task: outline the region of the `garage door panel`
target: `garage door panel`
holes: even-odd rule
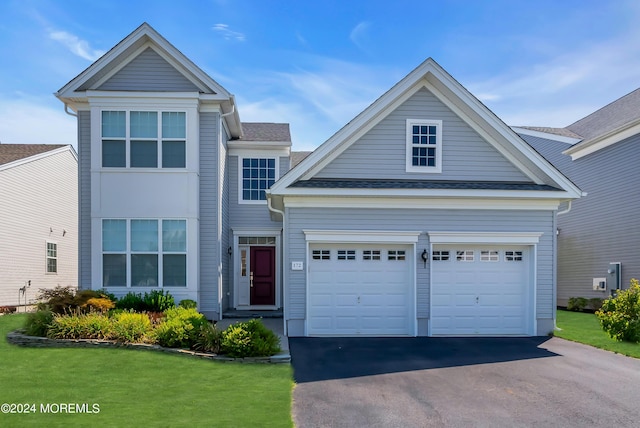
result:
[[[528,320],[532,310],[528,305],[530,269],[527,256],[529,249],[525,247],[509,247],[461,245],[434,245],[434,252],[449,252],[450,260],[440,261],[435,258],[431,261],[431,319],[430,326],[432,335],[525,335],[530,333]],[[508,259],[506,251],[520,251],[522,255],[519,260]]]
[[[311,252],[320,249],[329,251],[331,256],[324,259],[313,259],[309,261],[307,335],[412,335],[415,322],[413,264],[407,260],[412,246],[389,245],[343,244],[310,245]],[[329,317],[333,319],[330,328],[324,320],[321,325],[316,322],[316,317]],[[332,306],[326,305],[331,300]]]

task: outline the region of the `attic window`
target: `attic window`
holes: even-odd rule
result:
[[[429,120],[407,119],[406,124],[406,172],[441,173],[442,169],[441,161],[442,157],[442,120]]]

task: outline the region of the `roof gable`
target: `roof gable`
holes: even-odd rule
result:
[[[96,94],[101,89],[105,92],[117,90],[124,90],[134,92],[156,91],[161,93],[178,92],[196,93],[202,102],[214,103],[220,106],[225,121],[234,139],[243,135],[239,115],[236,108],[234,96],[209,76],[156,31],[148,23],[144,23],[54,94],[64,103],[75,111],[79,110],[77,104],[87,102],[89,93]],[[164,71],[164,78],[169,77],[173,86],[169,90],[158,81],[148,80],[136,73],[126,75],[136,69],[137,73],[145,68],[139,64],[146,61],[155,61],[156,65],[161,65]]]
[[[534,184],[552,186],[568,193],[568,197],[580,197],[580,190],[532,148],[434,61],[430,57],[324,143],[309,156],[272,186],[270,194],[286,194],[288,187],[299,180],[309,180],[391,113],[424,87],[466,123],[486,141],[496,149]]]
[[[200,92],[200,88],[196,85],[170,63],[159,55],[153,48],[149,46],[141,53],[135,57],[98,87],[97,90],[118,91],[134,90],[141,91],[165,91],[169,88],[174,91],[193,92]]]
[[[203,93],[220,95],[220,99],[228,99],[231,95],[220,85],[211,78],[158,33],[148,23],[144,23],[63,87],[55,94],[60,98],[72,98],[80,92],[98,88],[140,55],[150,48],[161,57]]]
[[[531,180],[517,168],[431,92],[423,87],[390,113],[321,170],[315,174],[313,178],[389,179],[402,179],[424,180],[512,181],[525,182]],[[408,117],[412,120],[434,120],[442,123],[442,170],[435,174],[407,172],[406,157],[406,134]]]

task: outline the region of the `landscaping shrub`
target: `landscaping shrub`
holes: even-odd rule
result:
[[[191,309],[197,309],[197,302],[193,300],[189,299],[184,299],[180,301],[179,306],[184,308]]]
[[[59,314],[74,312],[80,309],[90,309],[86,304],[90,299],[106,299],[111,300],[110,296],[99,290],[77,290],[73,287],[69,286],[64,287],[58,286],[52,289],[40,289],[39,293],[36,297],[39,302],[36,308],[40,310],[48,308],[53,312]]]
[[[281,351],[279,345],[280,341],[278,336],[270,330],[258,319],[253,319],[246,322],[241,322],[231,325],[222,332],[221,345],[221,352],[231,357],[256,357],[271,356]]]
[[[636,279],[631,279],[629,290],[618,290],[617,295],[604,301],[600,310],[595,313],[600,321],[602,327],[609,335],[612,338],[619,341],[640,342],[640,282]]]
[[[30,336],[46,337],[48,329],[53,320],[53,312],[47,308],[43,310],[39,310],[28,314],[25,324],[25,333]]]
[[[75,295],[75,289],[70,286],[64,287],[58,286],[52,289],[40,289],[36,299],[40,301],[37,306],[38,310],[48,309],[55,313],[61,314],[66,312],[71,308],[75,307],[74,301]]]
[[[191,348],[197,342],[200,330],[202,326],[208,323],[205,317],[194,309],[187,309],[182,307],[178,307],[165,311],[165,319],[157,326],[155,332],[158,344],[162,346],[169,347]]]
[[[571,297],[568,301],[567,308],[568,310],[573,311],[584,311],[584,310],[587,306],[589,302],[586,298],[582,297]]]
[[[72,304],[69,310],[74,310],[78,308],[84,309],[88,309],[87,302],[92,299],[105,299],[109,300],[106,296],[99,291],[95,290],[77,290],[74,297]]]
[[[115,307],[115,303],[107,298],[101,297],[95,298],[95,297],[87,300],[82,306],[83,308],[97,311],[103,313],[107,312],[111,309]]]
[[[216,326],[210,323],[206,323],[200,327],[193,349],[207,352],[220,353],[221,333]]]
[[[601,298],[590,298],[588,301],[588,308],[594,311],[594,312],[600,309],[601,309],[604,300]]]
[[[47,337],[55,339],[110,339],[112,334],[113,326],[113,320],[104,314],[94,312],[86,313],[75,312],[75,313],[63,315],[55,314],[47,332]]]
[[[146,313],[122,312],[113,316],[113,328],[111,338],[119,342],[135,343],[148,342],[152,341],[153,337],[153,328],[150,320]]]
[[[145,309],[145,304],[141,295],[133,292],[128,292],[127,294],[117,300],[115,305],[116,309],[131,310],[138,312],[143,312]]]
[[[153,312],[162,312],[176,307],[174,298],[167,290],[166,295],[164,290],[153,290],[149,293],[145,293],[143,299],[146,311]]]

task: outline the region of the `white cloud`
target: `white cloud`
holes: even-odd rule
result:
[[[87,41],[81,39],[74,35],[64,31],[59,31],[49,30],[48,34],[50,39],[59,42],[69,49],[73,54],[90,61],[95,61],[105,53],[104,51],[96,49],[92,49]]]
[[[598,44],[575,48],[562,55],[556,56],[546,61],[533,64],[526,69],[508,70],[487,80],[468,84],[467,88],[490,107],[494,112],[510,125],[526,125],[564,127],[635,89],[640,85],[640,31],[634,30],[615,39],[608,40]]]
[[[0,115],[3,119],[0,123],[0,142],[7,144],[72,144],[75,148],[77,145],[77,136],[76,119],[64,113],[64,107],[61,102],[57,107],[46,105],[43,100],[36,98],[29,99],[18,99],[14,100],[0,99]]]
[[[242,42],[246,40],[245,34],[231,30],[227,24],[218,23],[213,26],[212,29],[222,35],[225,40],[233,40]]]
[[[369,30],[372,24],[366,21],[364,21],[357,24],[353,29],[350,34],[350,39],[360,50],[366,51],[369,44]]]

